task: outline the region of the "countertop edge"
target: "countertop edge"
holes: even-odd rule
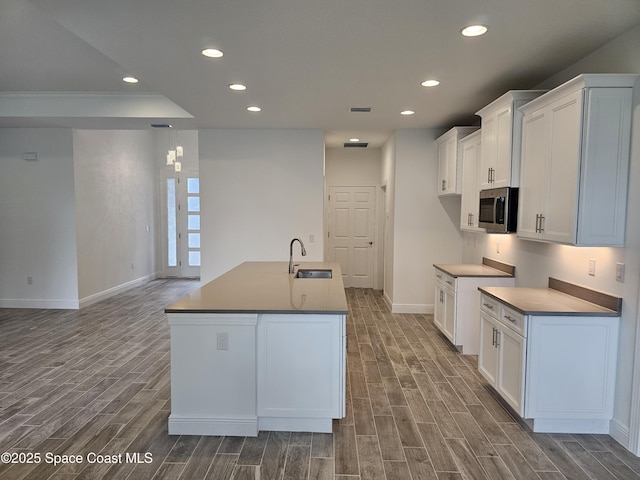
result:
[[[450,264],[433,264],[433,267],[442,272],[455,278],[496,278],[514,278],[514,275],[505,272],[486,265],[483,265],[484,268],[490,269],[495,271],[495,274],[459,274],[453,273],[449,270],[446,270],[446,266]],[[464,266],[464,264],[456,265],[457,267]],[[473,265],[476,266],[482,266],[480,265]]]
[[[347,315],[349,310],[267,310],[263,309],[259,310],[255,309],[251,310],[233,309],[191,309],[189,310],[173,309],[168,308],[163,311],[167,314],[230,314],[285,314],[290,315],[301,314],[308,315],[312,314],[317,315]]]
[[[605,317],[620,317],[622,313],[613,310],[607,309],[603,311],[580,312],[576,311],[538,310],[529,310],[523,309],[490,292],[485,290],[484,287],[478,287],[479,291],[504,304],[524,315],[535,316],[577,316],[586,317],[590,316]],[[574,297],[579,300],[589,303],[584,300]],[[572,295],[565,294],[560,292],[560,294],[570,296]],[[600,308],[605,308],[603,307],[597,306]]]

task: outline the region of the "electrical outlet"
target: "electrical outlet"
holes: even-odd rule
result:
[[[500,253],[500,242],[497,242],[496,245],[496,253]]]
[[[32,284],[33,286],[33,277],[31,276],[27,276],[27,285],[31,286]]]
[[[588,273],[590,276],[594,276],[597,274],[595,273],[596,267],[596,260],[594,259],[589,259],[588,268]]]
[[[624,282],[625,270],[625,264],[623,263],[616,263],[616,281],[620,282]]]
[[[217,350],[228,350],[229,348],[229,336],[228,332],[218,332],[217,335]]]
[[[130,266],[133,271],[134,268],[134,264],[135,263],[131,262]]]

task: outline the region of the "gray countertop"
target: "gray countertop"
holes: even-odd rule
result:
[[[288,262],[245,262],[208,283],[165,309],[165,313],[265,313],[346,314],[348,310],[340,266],[334,262],[302,262],[299,268],[330,268],[333,272],[333,279],[300,279],[288,274]]]
[[[514,276],[510,274],[483,264],[434,264],[435,268],[453,277],[503,277],[508,278]]]
[[[502,287],[479,287],[479,290],[525,315],[547,315],[570,316],[620,316],[620,312],[599,305],[550,288]]]

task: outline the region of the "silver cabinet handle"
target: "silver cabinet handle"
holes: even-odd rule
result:
[[[451,281],[447,280],[446,279],[446,283],[450,285],[454,285],[453,284]]]
[[[500,344],[499,341],[501,333],[500,331],[496,330],[496,340],[495,347],[498,348]]]
[[[515,324],[516,323],[516,319],[515,319],[509,315],[504,315],[504,318],[511,322]]]
[[[544,220],[545,222],[545,216],[541,214],[540,215],[540,233],[544,233],[545,229]]]
[[[442,190],[443,192],[446,188],[446,180],[443,179],[442,182]]]
[[[496,344],[496,329],[492,327],[493,332],[492,333],[492,346],[495,346]]]
[[[487,303],[483,303],[483,307],[484,306],[489,309],[492,310],[494,309],[494,306],[490,304]]]
[[[436,277],[440,279],[442,279],[442,275],[438,274],[436,274]]]

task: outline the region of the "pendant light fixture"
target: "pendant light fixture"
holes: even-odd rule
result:
[[[176,133],[177,141],[174,142],[172,130],[169,130],[169,141],[167,154],[166,159],[166,166],[174,166],[174,169],[177,173],[181,171],[181,159],[184,155],[184,150],[180,143],[180,133],[178,130]]]

